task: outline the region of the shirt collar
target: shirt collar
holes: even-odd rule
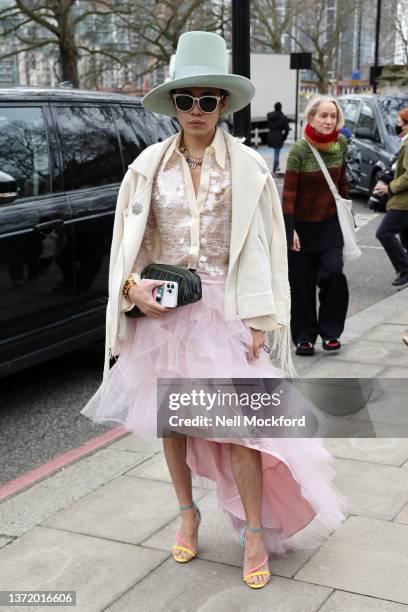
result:
[[[225,169],[226,145],[225,139],[221,129],[217,126],[213,141],[209,147],[207,147],[206,151],[214,152],[216,161],[219,166],[223,169]],[[175,151],[181,154],[179,148],[181,137],[181,132],[180,132],[168,148],[164,156],[163,161],[163,168],[165,168],[168,162],[172,156]]]
[[[405,143],[405,142],[408,138],[408,133],[406,134],[405,134],[401,140],[401,143]]]

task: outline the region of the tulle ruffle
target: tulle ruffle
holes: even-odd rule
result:
[[[246,352],[251,336],[249,329],[239,320],[224,321],[224,279],[203,278],[203,300],[170,312],[158,319],[128,319],[128,334],[118,361],[111,368],[107,389],[102,396],[101,386],[80,413],[98,423],[120,424],[139,437],[157,437],[157,412],[156,378],[260,378],[283,377],[285,373],[273,366],[267,354],[263,352],[260,359],[248,363]],[[344,518],[345,500],[332,485],[333,476],[332,459],[320,438],[208,439],[189,436],[187,447],[187,461],[197,482],[216,489],[220,506],[227,512],[237,534],[244,524],[244,509],[232,474],[230,458],[232,442],[261,451],[263,482],[262,519],[265,544],[269,552],[280,553],[290,549],[314,548],[324,542],[332,531],[337,528]]]

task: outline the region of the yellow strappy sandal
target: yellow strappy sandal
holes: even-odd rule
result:
[[[181,539],[178,530],[176,534],[176,539],[177,543],[172,547],[173,550],[176,549],[190,554],[190,556],[186,558],[178,556],[172,553],[173,559],[179,563],[185,563],[190,561],[197,556],[197,551],[193,549],[190,545]],[[193,501],[193,504],[186,506],[180,506],[179,508],[181,511],[190,509],[195,508],[199,519],[199,524],[201,521],[201,514],[199,509]]]
[[[271,572],[268,570],[258,571],[261,567],[265,565],[268,561],[269,556],[267,554],[264,559],[258,564],[252,568],[243,576],[243,580],[250,588],[255,589],[259,589],[265,587],[269,580],[269,579],[262,583],[252,583],[247,580],[253,576],[262,575],[266,575],[271,576]],[[254,532],[258,532],[262,531],[262,527],[258,528],[252,528],[245,525],[241,531],[241,545],[244,549],[245,545],[245,532],[248,531]]]

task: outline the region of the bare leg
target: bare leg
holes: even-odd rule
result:
[[[163,438],[164,452],[168,467],[180,506],[187,506],[192,504],[192,489],[191,472],[186,462],[186,455],[187,441],[185,437],[173,437],[171,438]],[[179,532],[181,538],[193,548],[197,550],[197,537],[199,522],[196,510],[193,508],[181,511],[182,522]],[[191,555],[183,551],[177,550],[177,556],[187,558]]]
[[[234,477],[241,497],[245,513],[247,525],[254,528],[261,527],[262,474],[261,465],[261,457],[259,451],[235,444],[231,444],[231,464]],[[266,554],[261,532],[254,532],[246,531],[245,536],[244,574],[263,560]],[[270,578],[266,575],[250,577],[249,581],[253,583],[259,583],[266,582]],[[260,570],[267,570],[267,563]]]

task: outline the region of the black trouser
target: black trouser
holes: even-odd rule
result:
[[[349,296],[347,280],[343,272],[343,262],[342,247],[337,247],[317,253],[310,253],[289,251],[289,277],[292,297],[291,320],[292,339],[295,344],[304,341],[315,343],[318,335],[325,339],[339,338],[343,331],[347,312]],[[316,307],[316,287],[319,287],[319,311],[317,316]]]
[[[408,245],[407,237],[408,227],[408,211],[388,210],[377,230],[376,237],[380,241],[397,273],[408,271],[408,255],[404,248],[407,249]],[[401,243],[395,235],[400,233]]]

